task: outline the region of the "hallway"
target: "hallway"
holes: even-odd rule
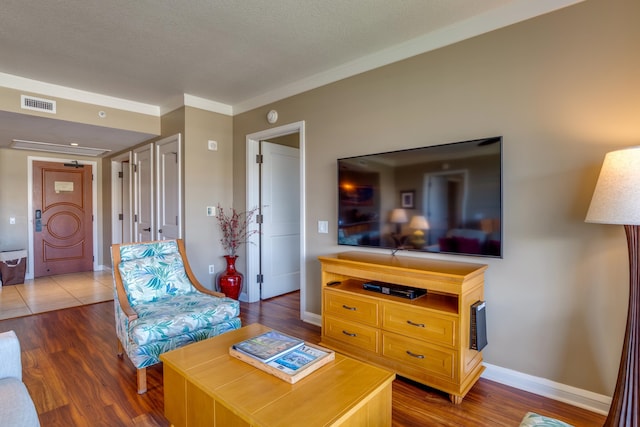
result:
[[[86,272],[45,277],[28,280],[23,284],[3,286],[0,287],[0,320],[23,316],[66,308],[106,301],[113,299],[113,288],[111,271]]]

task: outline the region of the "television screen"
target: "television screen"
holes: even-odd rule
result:
[[[480,256],[502,257],[502,136],[468,141],[338,159],[338,244],[345,245]]]

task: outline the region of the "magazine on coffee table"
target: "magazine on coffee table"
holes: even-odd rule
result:
[[[238,343],[234,344],[232,348],[237,351],[243,353],[260,361],[266,363],[277,358],[286,352],[299,347],[305,344],[303,340],[289,336],[274,330],[272,330],[262,334],[248,339]]]
[[[289,348],[278,353],[275,357],[268,355],[268,361],[264,362],[259,358],[249,354],[245,351],[248,347],[254,353],[262,355],[272,354],[276,351],[257,351],[264,345],[270,348],[272,344],[271,340],[276,339],[279,343],[282,336],[286,337],[283,341],[293,338],[275,331],[270,331],[266,334],[272,333],[265,339],[264,334],[252,338],[231,346],[229,350],[230,355],[292,384],[305,377],[336,358],[335,353],[328,349],[310,344],[300,340],[301,345],[293,345]],[[252,346],[240,345],[249,341]]]

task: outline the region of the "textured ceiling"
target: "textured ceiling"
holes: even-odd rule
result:
[[[330,76],[331,71],[418,40],[429,49],[429,36],[440,37],[457,31],[459,39],[502,26],[579,1],[574,0],[200,0],[3,0],[0,15],[0,73],[161,107],[186,94],[224,104],[237,109],[241,105],[255,107],[258,99],[274,100],[280,89],[319,75]],[[4,123],[7,115],[0,115],[0,146],[5,145],[10,124]],[[443,39],[430,47],[447,44]],[[495,20],[495,25],[477,25]],[[26,138],[14,133],[13,138]],[[481,30],[467,30],[475,26]]]

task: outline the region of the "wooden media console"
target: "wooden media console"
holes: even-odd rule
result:
[[[353,251],[319,257],[322,267],[322,345],[351,356],[395,371],[399,375],[446,392],[453,403],[459,404],[484,370],[481,351],[471,349],[470,342],[471,305],[484,299],[484,275],[487,265],[445,261]],[[410,299],[364,289],[363,284],[372,282],[392,286],[397,285],[428,290],[426,294],[414,299]]]

